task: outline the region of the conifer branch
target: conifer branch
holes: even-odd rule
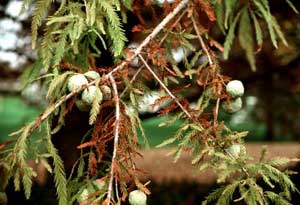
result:
[[[193,26],[196,32],[197,36],[202,48],[207,56],[208,60],[210,66],[213,66],[213,64],[211,56],[209,53],[209,52],[206,46],[199,30],[197,26],[197,24],[193,16],[191,16],[192,22],[193,22]]]
[[[233,160],[237,160],[236,159],[231,153],[226,150],[225,149],[225,153]],[[250,175],[246,168],[245,169],[244,167],[240,169],[245,173],[247,177],[250,177]]]
[[[177,24],[178,26],[178,24],[187,11],[187,9],[185,9],[182,13],[177,19],[171,26],[170,29],[174,28]],[[165,34],[161,39],[159,43],[160,46],[168,36],[169,34],[169,32]]]
[[[214,126],[218,125],[217,124],[218,115],[219,111],[220,99],[219,97],[216,102],[216,105],[214,111]]]
[[[131,79],[129,83],[132,84],[135,80],[138,75],[142,70],[144,66],[145,65],[140,66],[139,68],[135,73]],[[122,92],[120,96],[121,97],[125,94],[128,89],[128,86],[126,86],[124,90]]]
[[[192,116],[184,107],[172,93],[160,79],[151,68],[142,56],[140,54],[138,55],[141,60],[144,64],[148,70],[159,83],[168,94],[182,110],[186,115],[188,118],[192,119]]]
[[[182,0],[175,8],[175,9],[166,16],[162,21],[162,22],[155,27],[151,34],[148,35],[135,51],[133,55],[128,58],[119,65],[117,66],[111,71],[107,74],[102,77],[103,78],[107,78],[117,71],[121,70],[140,54],[142,50],[152,39],[156,37],[156,36],[169,22],[172,19],[179,13],[179,11],[185,7],[189,1],[190,0]],[[83,86],[62,97],[55,103],[51,105],[36,119],[36,123],[32,125],[29,131],[27,136],[31,135],[34,130],[45,120],[60,106],[68,100],[87,87]],[[11,137],[20,133],[24,130],[24,127],[19,130],[10,134]],[[90,86],[95,84],[97,80],[95,80],[91,82],[86,86]]]
[[[160,24],[157,25],[151,33],[146,37],[142,43],[138,46],[133,55],[126,59],[126,61],[123,61],[120,65],[115,68],[109,73],[107,74],[109,75],[116,72],[117,71],[122,69],[130,62],[140,54],[142,50],[151,40],[155,38],[158,33],[168,24],[170,20],[174,18],[179,12],[182,9],[186,6],[189,1],[190,0],[182,0],[175,8],[172,12],[171,12],[162,20]]]
[[[5,142],[1,144],[0,145],[0,151],[5,148],[10,144],[17,142],[17,140],[10,140]]]
[[[107,200],[106,198],[107,205],[109,205],[110,204],[113,190],[113,184],[115,168],[117,162],[116,161],[118,146],[119,140],[119,136],[120,118],[120,101],[116,83],[114,77],[111,75],[109,75],[109,78],[112,85],[114,98],[115,102],[115,108],[116,106],[115,115],[115,120],[114,139],[114,146],[112,159],[111,163],[110,178],[109,182]],[[116,189],[117,191],[117,186]]]
[[[212,58],[206,46],[199,30],[197,26],[197,24],[193,16],[191,16],[192,22],[193,22],[193,26],[196,32],[197,36],[202,48],[204,51],[208,59],[209,65],[212,69],[215,69],[214,62],[213,64]],[[214,109],[214,119],[213,123],[215,127],[217,124],[218,114],[219,112],[220,98],[219,96],[216,102],[216,105]],[[220,91],[218,88],[218,95],[220,95]]]
[[[40,115],[36,118],[35,123],[34,123],[31,125],[30,126],[29,133],[28,131],[27,136],[31,135],[36,128],[40,126],[40,124],[44,121],[59,107],[68,100],[88,86],[94,85],[96,82],[96,80],[89,83],[89,84],[76,89],[70,93],[61,97],[57,102],[51,105]],[[14,136],[24,131],[25,127],[24,127],[19,130],[10,134],[9,136]]]
[[[143,42],[139,46],[135,51],[133,55],[128,58],[119,65],[117,66],[111,71],[102,77],[102,79],[109,78],[112,84],[116,102],[116,122],[114,134],[114,148],[111,167],[109,184],[107,197],[105,201],[106,205],[110,205],[112,197],[113,191],[113,183],[115,171],[117,150],[118,148],[119,133],[120,113],[119,97],[116,83],[113,77],[113,74],[118,71],[121,70],[131,62],[135,58],[139,55],[141,58],[140,54],[142,50],[168,23],[172,19],[178,14],[180,10],[184,8],[189,1],[187,0],[183,0],[176,6],[174,10],[165,17],[159,25],[155,27],[151,34],[147,36]],[[33,133],[35,129],[39,127],[52,113],[64,103],[80,92],[87,87],[95,84],[100,79],[98,79],[91,82],[85,86],[79,87],[81,88],[76,89],[68,94],[63,96],[57,101],[51,105],[39,116],[38,116],[34,122],[22,128],[18,131],[11,134],[11,135],[15,135],[27,131],[23,135],[24,140]],[[191,118],[191,116],[179,102],[176,98],[164,85],[158,78],[159,82],[166,88],[168,93],[172,96],[175,101],[184,111],[189,118]]]

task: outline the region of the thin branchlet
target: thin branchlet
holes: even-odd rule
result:
[[[108,205],[111,203],[111,200],[113,192],[113,183],[115,174],[115,170],[117,154],[119,141],[119,137],[120,121],[120,101],[117,86],[114,77],[111,75],[109,75],[109,79],[112,85],[114,97],[115,105],[115,120],[114,135],[114,139],[113,154],[111,162],[110,176],[108,188],[107,200]],[[117,186],[116,189],[117,191]]]
[[[102,79],[106,79],[113,74],[121,70],[126,66],[135,58],[139,55],[144,47],[148,44],[149,44],[152,39],[156,37],[156,36],[169,22],[172,19],[186,6],[189,1],[190,0],[183,0],[176,6],[174,10],[167,15],[162,21],[162,22],[155,27],[155,28],[144,40],[138,47],[135,51],[133,55],[130,56],[124,61],[119,65],[117,66],[111,71],[105,75],[102,76]],[[31,135],[34,130],[45,120],[60,106],[68,100],[87,87],[85,86],[81,86],[83,87],[78,88],[66,95],[61,97],[58,101],[48,107],[45,112],[40,115],[36,120],[37,123],[33,124],[27,136]],[[21,129],[11,134],[11,135],[15,135],[18,134],[23,131],[24,128],[21,128]],[[89,86],[94,85],[97,81],[98,83],[98,79],[93,81],[92,81],[86,86]]]
[[[243,186],[248,183],[247,187],[251,188],[257,195],[254,194],[258,200],[263,200],[267,197],[273,200],[286,200],[274,192],[266,193],[263,189],[256,184],[256,172],[253,172],[254,168],[261,171],[261,175],[266,182],[272,185],[271,180],[279,181],[283,180],[283,185],[289,194],[289,189],[293,190],[293,183],[289,181],[288,175],[276,169],[273,164],[280,163],[275,161],[271,164],[260,162],[262,164],[253,164],[253,166],[246,166],[244,157],[234,158],[226,149],[226,145],[220,145],[220,141],[224,142],[224,138],[220,131],[226,130],[230,134],[234,133],[225,129],[226,126],[222,127],[222,123],[218,123],[218,116],[221,98],[222,84],[219,82],[224,80],[219,71],[218,63],[216,57],[203,38],[203,34],[199,29],[200,22],[196,21],[197,12],[204,12],[208,14],[214,15],[213,7],[201,8],[200,11],[193,9],[193,1],[183,0],[174,6],[174,10],[169,13],[152,31],[139,45],[136,50],[117,66],[113,67],[99,79],[92,81],[86,85],[58,98],[53,99],[53,103],[33,122],[18,131],[11,134],[12,135],[22,134],[17,143],[23,143],[25,148],[21,151],[17,150],[18,146],[16,146],[15,152],[19,154],[19,158],[25,162],[26,156],[26,138],[32,134],[34,130],[40,127],[42,123],[46,120],[61,106],[66,106],[63,104],[86,88],[92,85],[97,85],[99,81],[109,81],[112,87],[113,95],[113,99],[106,102],[110,107],[114,107],[114,111],[108,116],[109,120],[103,124],[109,124],[109,132],[104,134],[98,134],[105,137],[106,142],[113,142],[113,147],[110,165],[110,169],[106,176],[108,180],[107,192],[104,193],[105,199],[103,205],[116,204],[120,202],[120,189],[123,195],[122,177],[123,171],[132,171],[126,164],[126,160],[130,161],[133,170],[136,169],[133,159],[133,155],[137,152],[135,141],[133,146],[121,136],[124,130],[137,138],[136,130],[132,131],[137,127],[135,121],[135,116],[128,117],[125,112],[126,105],[122,105],[121,97],[128,91],[129,87],[125,87],[119,95],[117,80],[121,79],[120,75],[120,71],[127,72],[128,64],[136,58],[139,58],[143,63],[132,77],[129,83],[133,83],[144,68],[150,72],[150,78],[156,80],[169,96],[165,96],[176,102],[171,104],[170,108],[166,109],[166,113],[172,111],[178,107],[183,111],[177,117],[186,115],[187,119],[185,126],[179,129],[177,137],[167,141],[165,145],[177,140],[182,140],[175,158],[179,158],[181,151],[189,145],[195,148],[199,147],[199,143],[191,144],[199,136],[204,139],[203,141],[208,148],[209,139],[213,141],[210,148],[214,150],[216,155],[216,159],[222,159],[223,165],[218,167],[220,165],[209,162],[205,162],[215,166],[213,170],[217,170],[226,163],[227,170],[221,170],[219,174],[224,174],[220,178],[224,181],[230,179],[229,175],[235,171],[242,173],[244,178],[239,182],[235,181],[230,184],[225,186],[217,192],[221,194],[220,198],[213,198],[218,195],[213,193],[210,199],[217,200],[219,204],[231,200],[232,195],[239,184]],[[208,64],[207,69],[210,75],[206,75],[203,84],[212,83],[216,83],[217,92],[213,91],[218,96],[213,109],[213,117],[208,119],[199,117],[197,121],[192,109],[190,109],[179,101],[178,97],[173,94],[164,82],[165,79],[159,77],[153,68],[151,68],[146,57],[141,55],[145,47],[153,41],[161,31],[167,27],[170,31],[177,25],[193,25],[189,30],[196,33],[196,35],[187,33],[191,39],[198,39],[200,45],[206,57]],[[126,40],[119,17],[116,12],[118,9],[118,1],[111,3],[108,1],[104,1],[99,4],[103,10],[107,14],[108,26],[108,38],[110,39],[115,52],[119,54],[121,53]],[[241,12],[239,11],[229,27],[225,25],[224,29],[229,29],[226,39],[224,44],[225,50],[224,55],[228,57],[228,53],[234,39],[235,29],[236,25],[244,24],[244,27],[238,31],[240,43],[246,48],[253,45],[246,41],[247,36],[242,35],[243,31],[251,27],[249,19],[249,15],[247,10],[243,10],[242,17],[240,18]],[[257,3],[255,5],[262,14],[263,18],[267,19],[268,26],[273,44],[277,44],[276,35],[284,42],[284,39],[278,25],[268,9],[268,5],[263,5]],[[60,52],[54,56],[55,62],[59,62],[64,55],[66,49],[61,45],[65,45],[66,38],[62,38],[60,49],[53,49]],[[96,16],[89,11],[90,2],[84,1],[86,12],[89,17],[88,23],[95,22]],[[42,13],[47,9],[41,9],[35,24],[35,38],[37,38],[37,27],[42,23]],[[157,40],[159,49],[164,50],[160,47],[165,41],[171,32],[167,32]],[[195,162],[199,162],[208,152],[199,153],[195,152],[194,156],[197,155]],[[186,75],[178,68],[175,73],[166,66],[165,68],[172,74],[176,75],[181,74],[180,77]],[[85,204],[88,200],[101,193],[101,191],[96,191],[80,204]],[[50,62],[52,54],[46,59],[47,55],[42,56],[48,67],[52,66]],[[262,36],[259,29],[257,22],[255,30],[258,40]],[[186,68],[194,69],[195,63],[191,63],[185,62]],[[10,144],[15,142],[11,141],[4,144],[0,144],[0,151]],[[92,141],[85,144],[85,146],[96,146],[96,141]],[[190,45],[189,40],[179,42],[185,44]],[[185,134],[187,129],[191,129],[192,133]],[[194,60],[202,54],[198,51],[199,55],[195,55]],[[114,31],[120,35],[111,36]],[[186,13],[189,18],[182,20]],[[186,8],[187,3],[191,3],[191,7]],[[155,49],[147,47],[147,52]],[[199,78],[204,76],[196,72]],[[227,143],[236,143],[234,140]],[[27,184],[33,182],[29,179]],[[63,162],[59,162],[61,168]],[[119,167],[125,167],[125,169],[121,168],[119,172]],[[61,187],[66,186],[62,182]],[[237,201],[245,199],[241,197]],[[149,54],[148,58],[154,57]],[[130,125],[132,130],[127,129]],[[94,126],[94,133],[97,130]],[[39,7],[44,7],[42,3]],[[223,22],[227,24],[227,19]],[[167,25],[172,21],[172,25]],[[102,122],[98,121],[99,126]],[[252,17],[257,14],[253,13]],[[250,50],[251,55],[254,53]],[[207,104],[202,107],[206,108]],[[203,85],[204,90],[207,89]],[[214,132],[214,136],[210,134]],[[173,78],[174,82],[177,79]],[[227,14],[226,19],[229,18]],[[177,35],[178,32],[173,33]],[[168,58],[163,59],[167,61]],[[248,24],[245,24],[246,20]],[[52,37],[52,34],[48,36]],[[46,42],[44,45],[48,45]],[[43,0],[38,1],[42,2]]]
[[[184,107],[179,101],[175,95],[174,97],[174,95],[160,79],[155,73],[153,70],[148,64],[143,57],[140,54],[138,55],[141,60],[145,66],[151,74],[159,83],[162,87],[167,93],[175,102],[181,109],[186,115],[188,118],[192,119],[192,116]]]

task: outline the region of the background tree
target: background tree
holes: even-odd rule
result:
[[[133,160],[139,147],[136,128],[143,130],[138,113],[140,109],[139,99],[151,90],[159,90],[162,96],[154,102],[153,107],[160,107],[156,114],[171,116],[169,120],[161,125],[167,126],[179,118],[185,120],[175,135],[161,144],[163,146],[179,140],[178,148],[174,154],[176,162],[183,150],[190,149],[193,156],[192,163],[200,166],[200,171],[211,167],[218,175],[218,180],[223,186],[211,193],[203,203],[229,204],[234,193],[238,194],[234,201],[244,201],[249,204],[267,204],[273,202],[280,204],[288,204],[290,199],[290,191],[297,191],[288,176],[288,172],[282,172],[275,167],[292,161],[288,159],[265,160],[263,150],[261,160],[256,163],[248,163],[249,158],[242,144],[247,133],[231,131],[219,118],[220,105],[234,102],[236,96],[226,90],[226,85],[230,80],[229,75],[244,81],[247,89],[253,83],[261,82],[267,93],[258,93],[262,100],[261,105],[268,107],[267,112],[257,116],[267,120],[269,138],[275,137],[276,118],[273,110],[284,97],[278,94],[278,103],[272,92],[284,83],[290,83],[291,92],[297,93],[299,84],[295,67],[299,54],[297,50],[299,36],[293,34],[298,21],[292,26],[282,10],[275,10],[280,3],[274,3],[275,15],[271,13],[269,2],[264,0],[238,1],[234,0],[212,1],[176,1],[171,4],[151,1],[61,1],[39,0],[34,3],[32,23],[32,47],[37,49],[37,57],[31,67],[23,73],[24,88],[37,79],[46,87],[48,104],[43,113],[34,121],[11,135],[19,135],[16,141],[10,141],[1,145],[1,167],[3,175],[3,189],[12,177],[17,191],[22,183],[26,198],[30,197],[32,182],[35,172],[26,163],[31,134],[41,128],[45,131],[40,134],[39,145],[44,145],[44,149],[38,149],[30,156],[42,161],[53,175],[60,205],[78,202],[84,204],[91,203],[108,204],[125,202],[129,191],[135,186],[147,195],[151,192],[137,178],[139,171]],[[276,83],[276,77],[282,73],[295,79]],[[261,177],[270,189],[264,190],[257,182],[257,176]],[[278,21],[283,15],[287,23],[281,28]],[[295,45],[289,47],[284,31]],[[296,8],[287,0],[287,5],[297,13]],[[272,189],[276,186],[281,186],[280,194]],[[248,62],[239,61],[241,52]],[[278,57],[278,63],[272,63],[272,70],[267,66]],[[299,114],[296,106],[290,113]],[[229,179],[234,173],[240,173],[236,177]],[[241,64],[252,69],[241,69]],[[232,61],[226,61],[231,53]],[[180,60],[175,54],[182,53]],[[137,42],[134,46],[128,43],[133,41]],[[280,115],[288,116],[284,110]],[[13,148],[6,146],[14,142]],[[196,106],[191,106],[191,102],[196,102]],[[203,162],[204,157],[211,159]],[[299,96],[295,95],[295,104]],[[63,152],[73,153],[67,156]],[[293,125],[297,131],[297,125]]]

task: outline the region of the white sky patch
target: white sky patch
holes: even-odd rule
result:
[[[21,20],[23,20],[29,17],[30,16],[30,12],[28,12],[25,8],[25,13],[24,11],[21,15],[20,12],[22,7],[23,1],[12,1],[7,5],[6,12],[6,13],[12,16]]]
[[[22,57],[13,52],[6,52],[0,51],[0,61],[5,62],[9,62],[11,68],[17,70],[19,65],[24,63],[26,62],[26,58],[24,57]]]
[[[190,50],[186,48],[180,47],[176,48],[171,50],[172,57],[175,61],[176,63],[180,63],[182,60],[183,62],[183,60],[185,56],[189,56],[191,54],[191,50]]]
[[[22,24],[9,18],[5,18],[0,20],[0,62],[8,62],[12,70],[13,69],[17,69],[26,62],[26,57],[13,52],[7,50],[12,50],[16,48],[21,48],[25,46],[31,42],[31,37],[23,37],[21,38],[16,34],[22,30]],[[29,18],[33,8],[25,9],[21,15],[20,12],[22,7],[23,1],[11,0],[5,9],[6,14],[20,20],[23,20]],[[31,50],[25,49],[29,52],[33,52]]]
[[[45,96],[46,92],[45,87],[41,87],[41,85],[37,82],[35,82],[29,85],[22,91],[21,95],[29,102],[34,104],[38,104],[45,105],[46,101],[45,100]]]
[[[20,31],[22,27],[20,23],[16,22],[11,19],[7,18],[0,20],[0,25],[1,31],[0,31],[1,33],[8,32],[8,31],[11,32],[16,32]]]
[[[17,37],[14,33],[3,33],[5,34],[0,34],[0,46],[1,50],[4,50],[11,49],[15,48],[18,38]]]
[[[18,47],[22,47],[26,45],[32,46],[31,45],[31,36],[25,36],[25,37],[20,39],[20,38],[17,39],[17,43],[16,46]],[[30,51],[27,52],[32,52],[32,50],[30,46]]]

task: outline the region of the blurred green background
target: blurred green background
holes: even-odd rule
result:
[[[25,103],[21,98],[17,96],[13,96],[5,97],[2,96],[0,99],[0,131],[1,141],[8,139],[8,134],[16,130],[32,120],[39,114],[41,110],[34,106],[31,106]]]
[[[249,130],[249,134],[244,140],[249,141],[300,141],[300,33],[300,25],[299,16],[291,11],[284,1],[270,1],[271,9],[278,21],[289,43],[289,47],[280,44],[276,50],[268,41],[268,37],[264,38],[264,45],[259,52],[255,54],[257,62],[257,72],[252,72],[246,59],[236,43],[228,61],[223,62],[220,57],[220,64],[223,74],[242,81],[245,86],[246,94],[243,98],[243,109],[232,116],[220,110],[219,119],[224,121],[232,130],[241,131]],[[14,138],[7,135],[19,129],[42,112],[41,102],[43,98],[41,87],[36,86],[30,87],[26,101],[20,94],[20,77],[24,70],[36,60],[36,55],[31,49],[31,20],[28,14],[19,16],[17,10],[21,8],[22,0],[2,0],[0,7],[0,144]],[[184,182],[177,183],[171,182],[164,182],[164,184],[150,184],[152,193],[150,204],[161,204],[165,205],[174,204],[200,204],[200,199],[207,195],[201,196],[203,185]],[[178,120],[169,127],[157,127],[162,122],[168,117],[144,117],[142,124],[148,137],[151,148],[175,133],[182,121]],[[55,199],[55,191],[47,189],[52,186],[42,188],[34,187],[34,198],[27,204],[51,204],[40,200],[50,200],[49,194]],[[19,200],[24,197],[22,192],[15,192],[11,182],[8,192],[12,200]],[[34,137],[30,137],[30,150],[36,149],[43,146],[32,146],[32,142],[40,145],[39,137],[44,133],[34,133]],[[213,37],[222,44],[224,36],[216,30]],[[195,94],[191,98],[195,99],[201,94],[200,90],[188,90]],[[300,9],[300,1],[292,0],[296,7]],[[298,183],[299,188],[299,175],[295,175],[292,180]],[[300,200],[299,195],[294,199],[296,205]],[[20,202],[14,204],[26,205]],[[143,141],[142,136],[139,141]]]
[[[32,120],[42,112],[42,108],[26,103],[20,96],[14,95],[16,96],[2,96],[0,99],[0,143],[1,143],[12,138],[8,136],[8,134],[17,130]],[[220,110],[219,120],[224,120],[225,124],[229,126],[232,130],[241,131],[249,130],[249,135],[244,139],[247,141],[264,141],[267,133],[267,128],[264,123],[259,121],[251,120],[251,105],[249,106],[246,102],[244,108],[236,114],[232,115],[225,113]],[[170,126],[159,127],[158,125],[169,117],[165,116],[163,117],[152,117],[144,119],[142,123],[149,141],[150,146],[153,147],[174,134],[182,122],[182,120],[178,120]],[[276,136],[275,141],[285,141],[296,140],[292,136],[286,135],[288,136]],[[140,136],[140,141],[143,142],[142,136]]]

